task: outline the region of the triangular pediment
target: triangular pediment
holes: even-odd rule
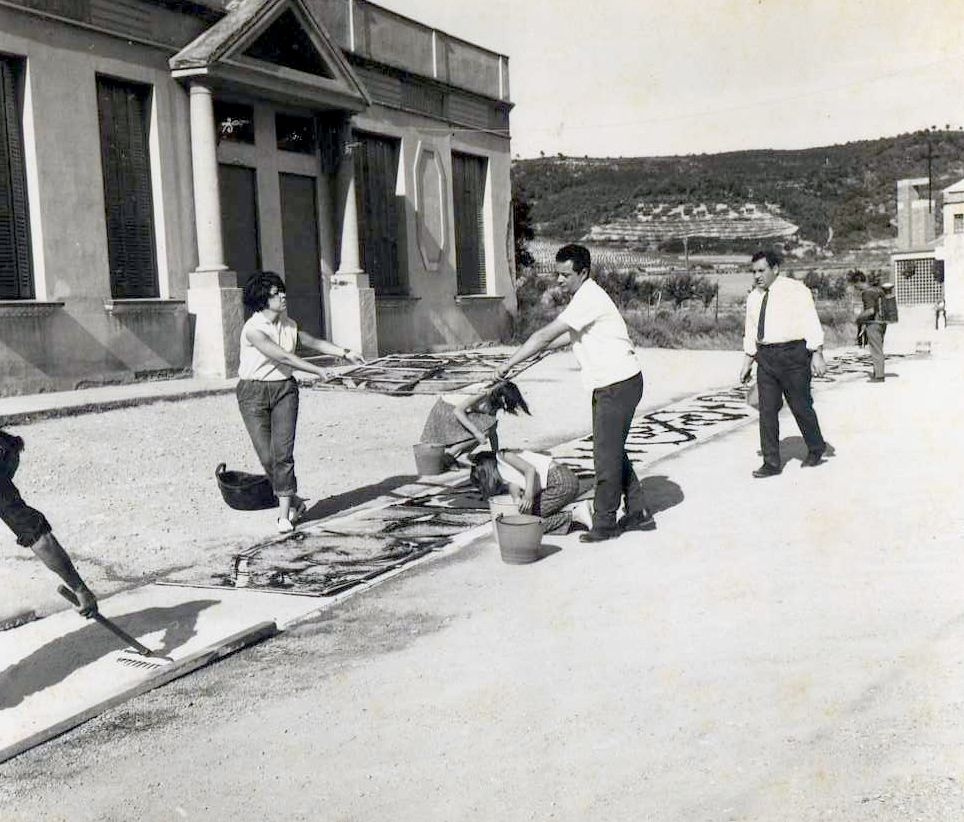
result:
[[[285,9],[244,52],[244,56],[306,73],[331,79],[335,76],[296,14],[290,9]]]
[[[204,75],[219,83],[255,93],[264,93],[276,98],[290,97],[300,101],[360,110],[371,104],[369,96],[337,44],[302,0],[238,0],[223,18],[185,47],[168,62],[174,76],[181,78]]]

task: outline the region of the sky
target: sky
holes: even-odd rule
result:
[[[931,126],[964,128],[964,0],[593,0],[374,0],[379,5],[508,56],[510,69],[512,156],[556,155],[613,157],[709,153],[756,148],[802,148],[890,136]]]

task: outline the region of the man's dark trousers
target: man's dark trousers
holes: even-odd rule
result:
[[[885,359],[883,348],[884,333],[887,327],[883,324],[878,322],[870,322],[865,325],[868,346],[873,367],[873,376],[878,379],[884,379],[885,375]]]
[[[781,467],[779,443],[779,413],[785,396],[810,453],[822,454],[826,447],[813,405],[811,390],[811,354],[802,340],[771,345],[758,344],[756,357],[759,404],[759,425],[761,449],[764,464],[777,468]]]
[[[627,379],[593,391],[592,400],[593,428],[593,450],[595,481],[593,528],[602,530],[614,528],[621,497],[626,496],[626,514],[640,512],[645,508],[643,490],[625,450],[625,445],[634,413],[643,393],[643,379],[641,373]]]

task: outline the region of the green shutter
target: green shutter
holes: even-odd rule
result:
[[[111,291],[112,298],[157,298],[159,294],[154,238],[153,205],[149,151],[149,110],[150,88],[99,76],[97,86]]]
[[[358,212],[359,248],[362,269],[368,274],[371,285],[379,295],[404,293],[405,287],[399,260],[399,210],[397,205],[396,188],[399,152],[397,140],[370,135],[355,134],[360,144],[354,155]]]
[[[0,299],[30,299],[34,297],[30,247],[29,217],[18,92],[18,63],[12,59],[0,58]]]
[[[463,295],[486,294],[486,284],[484,197],[486,170],[486,158],[452,153],[454,213],[458,294]]]

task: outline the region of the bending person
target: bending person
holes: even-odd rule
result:
[[[0,518],[16,536],[18,544],[28,548],[73,591],[78,601],[77,611],[88,618],[98,611],[97,600],[77,571],[67,553],[53,534],[50,524],[43,514],[25,503],[12,479],[19,466],[20,454],[25,446],[22,438],[0,430]]]
[[[493,385],[485,384],[474,384],[457,393],[442,394],[438,397],[427,418],[420,438],[420,442],[444,445],[447,456],[452,460],[478,446],[490,445],[493,451],[498,450],[497,413],[501,411],[516,415],[520,410],[530,415],[529,408],[518,387],[512,381],[500,380]]]
[[[305,511],[305,502],[298,498],[293,453],[299,406],[299,390],[292,374],[295,369],[325,377],[329,375],[326,370],[294,354],[298,345],[360,364],[365,361],[358,353],[334,345],[298,329],[297,324],[286,316],[286,291],[284,281],[274,272],[264,271],[253,274],[244,286],[243,302],[253,314],[243,326],[240,342],[239,380],[236,391],[240,412],[258,457],[272,485],[279,502],[277,526],[280,533],[292,532],[296,521]]]
[[[568,467],[554,461],[549,455],[534,451],[506,449],[495,453],[481,452],[475,456],[474,465],[470,473],[470,479],[479,490],[484,499],[507,492],[512,495],[521,513],[530,513],[541,518],[544,533],[565,534],[571,530],[574,520],[589,529],[592,523],[588,502],[569,510],[565,508],[576,500],[579,490],[578,478]]]

